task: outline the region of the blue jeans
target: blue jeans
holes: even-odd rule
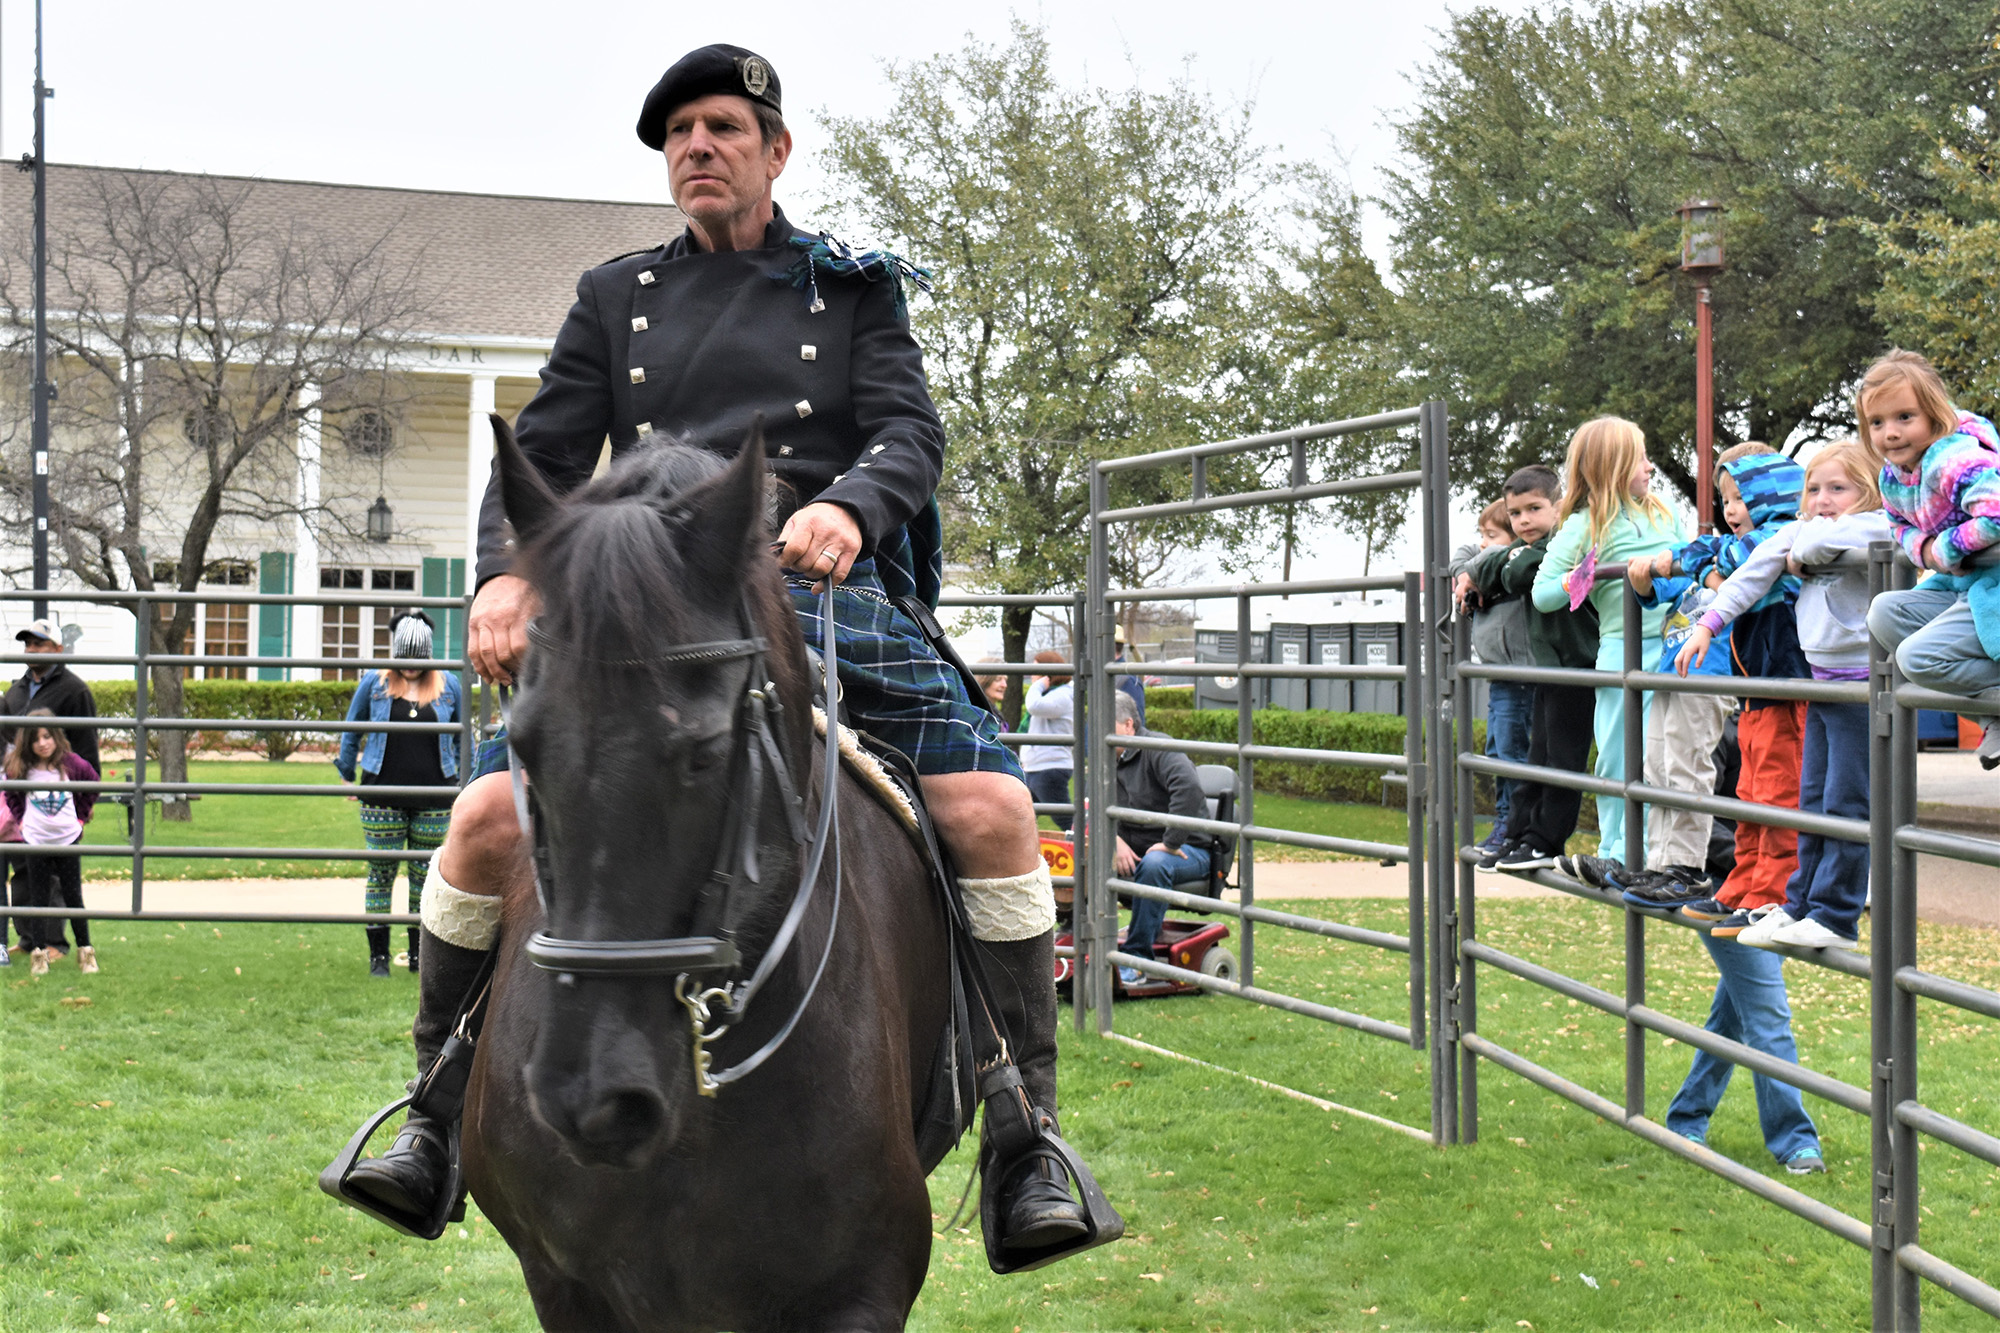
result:
[[[1868,611],[1868,626],[1876,639],[1895,654],[1898,665],[1913,683],[1939,691],[1968,697],[2000,686],[2000,662],[1988,655],[1978,637],[1968,594],[1941,587],[1933,580],[1915,589],[1879,594]]]
[[[1037,804],[1071,804],[1071,782],[1073,770],[1065,768],[1027,771],[1025,777],[1033,802]],[[1065,832],[1071,831],[1073,818],[1072,814],[1051,814],[1050,818]]]
[[[1870,759],[1867,704],[1828,704],[1813,702],[1808,707],[1801,766],[1799,810],[1867,821],[1870,815]],[[1849,939],[1857,938],[1859,914],[1868,899],[1870,846],[1802,832],[1798,834],[1798,866],[1787,886],[1786,912],[1798,921],[1810,916],[1835,933]]]
[[[1505,761],[1524,763],[1528,761],[1535,686],[1525,683],[1496,681],[1491,683],[1488,711],[1485,755]],[[1496,779],[1495,830],[1514,836],[1512,821],[1513,799],[1518,783],[1511,779]]]
[[[1204,847],[1184,844],[1179,855],[1163,851],[1149,851],[1144,854],[1136,871],[1130,878],[1134,882],[1155,888],[1172,888],[1180,884],[1199,882],[1205,888],[1211,864],[1210,852]],[[1130,922],[1121,951],[1141,957],[1150,957],[1167,910],[1167,904],[1157,900],[1135,897]]]
[[[1783,956],[1774,952],[1704,935],[1703,940],[1720,973],[1706,1030],[1794,1064],[1797,1058],[1782,970]],[[1752,1074],[1759,1118],[1766,1146],[1782,1164],[1803,1149],[1820,1147],[1815,1125],[1804,1107],[1799,1089],[1760,1074]],[[1668,1108],[1666,1123],[1671,1132],[1705,1139],[1709,1121],[1737,1068],[1732,1062],[1697,1050],[1691,1070]]]

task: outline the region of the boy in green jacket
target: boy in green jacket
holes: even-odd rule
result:
[[[1514,472],[1502,488],[1515,540],[1500,557],[1479,562],[1474,569],[1475,586],[1486,596],[1519,595],[1527,605],[1528,635],[1536,666],[1590,669],[1594,667],[1599,645],[1597,609],[1588,599],[1575,612],[1566,608],[1545,612],[1535,609],[1529,594],[1558,520],[1561,482],[1554,469],[1534,464]],[[1583,795],[1576,789],[1522,781],[1515,786],[1506,843],[1480,860],[1479,870],[1519,872],[1554,867],[1576,825]],[[1536,684],[1535,688],[1528,764],[1577,772],[1587,771],[1596,693],[1590,686]]]

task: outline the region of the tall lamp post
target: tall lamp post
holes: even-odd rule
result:
[[[1710,199],[1689,200],[1677,211],[1683,222],[1681,269],[1696,281],[1697,359],[1696,410],[1695,414],[1698,524],[1701,534],[1711,533],[1714,504],[1714,406],[1711,282],[1724,268],[1722,225],[1723,205]]]

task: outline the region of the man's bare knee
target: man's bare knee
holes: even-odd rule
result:
[[[926,798],[937,821],[940,836],[951,851],[961,873],[969,877],[984,878],[1018,875],[1032,869],[1039,860],[1031,798],[1024,784],[1004,773],[930,775],[923,780]]]
[[[468,893],[490,895],[502,893],[507,882],[507,872],[522,855],[522,839],[508,774],[490,774],[467,785],[454,801],[450,829],[438,855],[439,874],[452,886]]]

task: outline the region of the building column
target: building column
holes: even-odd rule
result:
[[[298,465],[298,513],[295,520],[293,592],[304,595],[317,595],[320,585],[320,558],[317,534],[321,496],[321,452],[323,419],[319,385],[308,383],[299,394],[300,417],[297,439]],[[318,656],[321,649],[321,613],[317,606],[300,605],[293,608],[291,652],[295,656]],[[320,674],[306,669],[300,673],[301,678],[318,680]]]
[[[466,467],[466,526],[464,542],[466,565],[466,588],[473,589],[476,578],[479,515],[490,478],[495,445],[488,414],[495,412],[497,375],[476,373],[469,377],[470,397],[468,420],[468,449]]]

